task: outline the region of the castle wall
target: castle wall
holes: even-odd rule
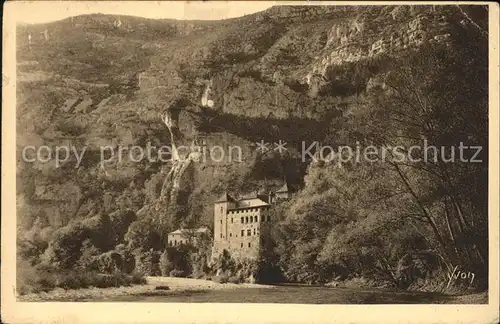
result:
[[[185,232],[180,232],[180,233],[176,231],[176,232],[169,233],[167,236],[167,242],[168,246],[175,246],[179,245],[188,244],[196,246],[199,242],[200,238],[203,234],[204,233],[196,232],[187,233]]]
[[[167,237],[169,247],[170,246],[175,246],[183,244],[187,244],[190,243],[190,239],[181,233],[169,233]]]
[[[238,258],[256,258],[259,256],[261,228],[272,221],[265,215],[265,211],[268,207],[267,206],[232,209],[226,210],[227,211],[224,215],[221,212],[220,203],[215,204],[214,233],[214,237],[213,256],[219,255],[224,249],[228,250],[233,257]]]

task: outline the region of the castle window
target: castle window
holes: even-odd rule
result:
[[[256,229],[254,228],[253,230],[253,234],[256,235]]]
[[[233,218],[231,218],[231,223],[233,223]]]
[[[222,223],[222,218],[220,221],[221,225]]]
[[[243,238],[244,234],[244,230],[241,230],[241,235]]]
[[[243,243],[241,243],[241,248],[243,248]]]
[[[220,211],[222,214],[224,210],[223,207],[223,206],[221,206]]]
[[[232,237],[232,233],[230,233],[230,237]]]
[[[247,236],[251,236],[251,229],[248,229],[247,232]]]
[[[174,240],[174,245],[177,245],[177,240]]]
[[[253,223],[253,216],[250,216],[250,222]]]
[[[255,216],[255,222],[258,222],[258,216]]]
[[[251,247],[251,243],[248,243],[248,247],[250,248]]]
[[[220,237],[221,239],[223,237],[221,232]]]
[[[245,218],[245,222],[248,223],[249,221],[249,219],[247,215]]]
[[[267,217],[267,221],[271,221],[271,217],[269,214]]]
[[[244,223],[244,217],[241,217],[241,223]]]

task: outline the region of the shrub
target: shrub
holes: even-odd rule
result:
[[[186,273],[182,270],[176,269],[174,269],[170,271],[169,275],[172,277],[186,277]]]
[[[123,211],[119,210],[109,215],[110,219],[112,225],[115,230],[116,237],[115,238],[116,242],[121,242],[124,238],[126,234],[131,223],[137,219],[135,212],[128,210]]]
[[[172,263],[169,259],[169,256],[167,250],[166,250],[161,254],[160,259],[160,267],[161,275],[164,276],[168,276],[170,273],[174,268],[173,264]]]
[[[237,284],[241,283],[242,281],[240,276],[231,276],[230,278],[229,276],[228,282],[232,283]]]
[[[121,255],[122,261],[122,267],[121,271],[128,274],[132,274],[135,268],[135,260],[134,256],[128,247],[127,248],[124,244],[120,244],[115,247],[115,251],[119,253]]]
[[[229,279],[228,275],[224,274],[220,274],[222,275],[212,277],[212,281],[213,281],[217,283],[222,283],[220,284],[226,283],[230,280]]]
[[[146,284],[146,280],[143,276],[138,273],[133,272],[131,276],[131,283],[134,284]]]
[[[127,286],[134,284],[145,284],[146,280],[142,275],[135,273],[131,275],[127,275],[122,273],[105,274],[101,274],[94,272],[66,271],[62,272],[58,269],[45,265],[40,265],[36,267],[27,268],[23,266],[19,268],[18,281],[17,285],[19,294],[36,293],[49,291],[57,287],[65,289],[74,289],[87,288],[91,286],[101,288]]]
[[[55,288],[57,283],[56,278],[54,274],[55,269],[51,267],[44,265],[39,265],[35,267],[32,266],[24,260],[19,260],[17,268],[17,289],[20,294],[32,293],[36,293],[44,291],[48,291]]]
[[[99,249],[98,249],[91,243],[89,239],[88,239],[83,242],[81,250],[81,255],[80,259],[76,262],[76,268],[81,271],[98,271],[97,257],[100,253]]]
[[[68,273],[57,274],[57,287],[65,289],[73,289],[86,288],[92,285],[95,285],[95,274],[91,273],[77,273],[72,272]]]
[[[159,262],[160,256],[158,251],[151,250],[144,252],[139,249],[134,251],[135,259],[135,270],[133,271],[140,273],[144,275],[155,276],[161,274],[159,266]]]
[[[121,270],[123,266],[123,262],[121,254],[115,251],[109,251],[98,256],[97,259],[98,267],[100,272],[105,273],[113,273]]]

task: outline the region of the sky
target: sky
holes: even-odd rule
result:
[[[14,7],[10,14],[15,14],[16,21],[20,23],[42,23],[60,20],[65,18],[84,14],[97,13],[116,15],[127,15],[158,19],[166,18],[173,19],[204,20],[214,20],[238,17],[264,10],[274,5],[275,1],[249,1],[244,3],[219,1],[208,1],[204,2],[192,1],[181,2],[161,1],[74,1],[48,1],[32,2],[24,1],[22,2],[7,2],[7,5]]]

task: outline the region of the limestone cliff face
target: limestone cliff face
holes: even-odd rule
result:
[[[189,84],[189,93],[198,95],[207,89],[206,84],[210,83],[211,101],[210,108],[236,114],[255,117],[273,115],[280,118],[286,118],[291,116],[318,117],[314,110],[316,104],[314,99],[331,80],[324,80],[332,67],[342,67],[347,64],[370,60],[383,56],[396,56],[408,50],[418,50],[419,45],[445,42],[449,36],[449,8],[426,6],[415,7],[405,6],[370,7],[293,7],[275,8],[218,26],[219,30],[189,38],[189,45],[186,40],[175,41],[152,61],[149,69],[145,71],[140,83],[141,91],[147,91],[157,86],[174,93],[179,84]],[[183,63],[181,57],[192,59],[187,64]],[[336,98],[340,103],[345,101],[341,98]],[[206,97],[204,107],[209,105]]]
[[[250,191],[273,182],[280,186],[290,161],[279,155],[268,160],[256,153],[255,142],[263,138],[255,137],[255,128],[261,136],[290,134],[295,126],[279,122],[313,120],[327,122],[361,103],[366,89],[381,83],[380,71],[354,77],[352,67],[376,60],[403,56],[406,51],[419,50],[422,46],[448,42],[452,23],[460,23],[461,17],[454,6],[277,6],[263,12],[229,20],[183,22],[100,15],[84,16],[49,24],[18,27],[19,91],[24,94],[18,98],[18,129],[30,129],[27,135],[45,141],[54,141],[42,137],[52,126],[58,132],[78,130],[78,134],[69,134],[83,141],[89,148],[86,169],[73,177],[98,175],[103,182],[135,182],[146,191],[146,183],[156,183],[143,204],[137,208],[141,213],[177,226],[184,221],[210,223],[211,201],[224,190]],[[104,145],[143,145],[148,142],[172,146],[172,160],[165,163],[148,162],[141,164],[125,161],[107,164],[104,169],[98,166],[98,147]],[[59,110],[64,102],[83,93],[96,103],[111,98],[87,111],[67,112]],[[226,159],[219,160],[206,155],[215,146],[222,146],[226,154],[231,146],[241,148],[242,162]],[[204,154],[178,149],[204,143],[208,146]],[[37,35],[49,29],[50,39],[28,41],[28,34]],[[211,124],[213,117],[221,114],[234,124]],[[120,198],[118,194],[110,200],[109,209]],[[307,134],[317,136],[319,129],[312,129]],[[265,164],[270,171],[262,173]],[[199,125],[212,126],[205,130]],[[52,168],[49,173],[61,172]]]
[[[438,41],[445,41],[449,35],[447,17],[441,9],[433,6],[422,7],[396,6],[373,10],[379,10],[377,19],[371,20],[368,12],[333,25],[328,33],[328,37],[325,47],[319,57],[312,64],[312,69],[306,77],[309,84],[312,76],[316,74],[324,75],[330,65],[340,65],[346,62],[355,62],[386,53],[395,55],[409,48],[417,48],[423,44]],[[385,21],[379,19],[384,16]]]
[[[424,7],[390,6],[386,7],[282,7],[231,21],[186,39],[174,40],[155,55],[149,68],[139,76],[140,93],[148,94],[156,90],[165,101],[178,96],[189,99],[191,107],[182,107],[175,111],[167,110],[164,121],[170,132],[173,151],[173,160],[166,171],[161,192],[154,209],[162,211],[162,206],[173,206],[167,211],[179,219],[199,213],[210,214],[210,208],[196,202],[200,197],[227,188],[227,174],[233,174],[237,180],[246,178],[256,162],[256,151],[247,150],[244,163],[235,165],[227,162],[200,161],[200,152],[178,153],[175,146],[194,146],[199,135],[192,119],[177,117],[191,114],[188,110],[210,110],[252,118],[321,118],[333,110],[345,110],[361,101],[364,91],[380,82],[377,75],[368,76],[364,88],[352,93],[328,93],[329,85],[344,76],[332,74],[332,67],[341,69],[348,64],[368,61],[381,57],[398,56],[408,50],[416,50],[425,43],[446,42],[448,35],[448,10],[430,6]],[[244,144],[248,147],[252,142],[234,136],[219,138],[209,133],[205,138],[217,145]],[[232,183],[246,187],[238,181]]]
[[[243,186],[242,182],[245,176],[250,172],[256,157],[256,153],[250,142],[226,133],[199,133],[188,120],[193,111],[186,111],[186,104],[182,99],[171,103],[162,115],[162,119],[166,129],[170,136],[170,141],[165,143],[171,150],[170,159],[162,166],[161,177],[162,185],[158,195],[138,212],[139,216],[146,217],[151,217],[157,221],[160,226],[166,223],[183,225],[198,221],[205,215],[211,214],[211,205],[205,202],[212,200],[232,182],[234,190]],[[181,123],[185,127],[180,127]]]

